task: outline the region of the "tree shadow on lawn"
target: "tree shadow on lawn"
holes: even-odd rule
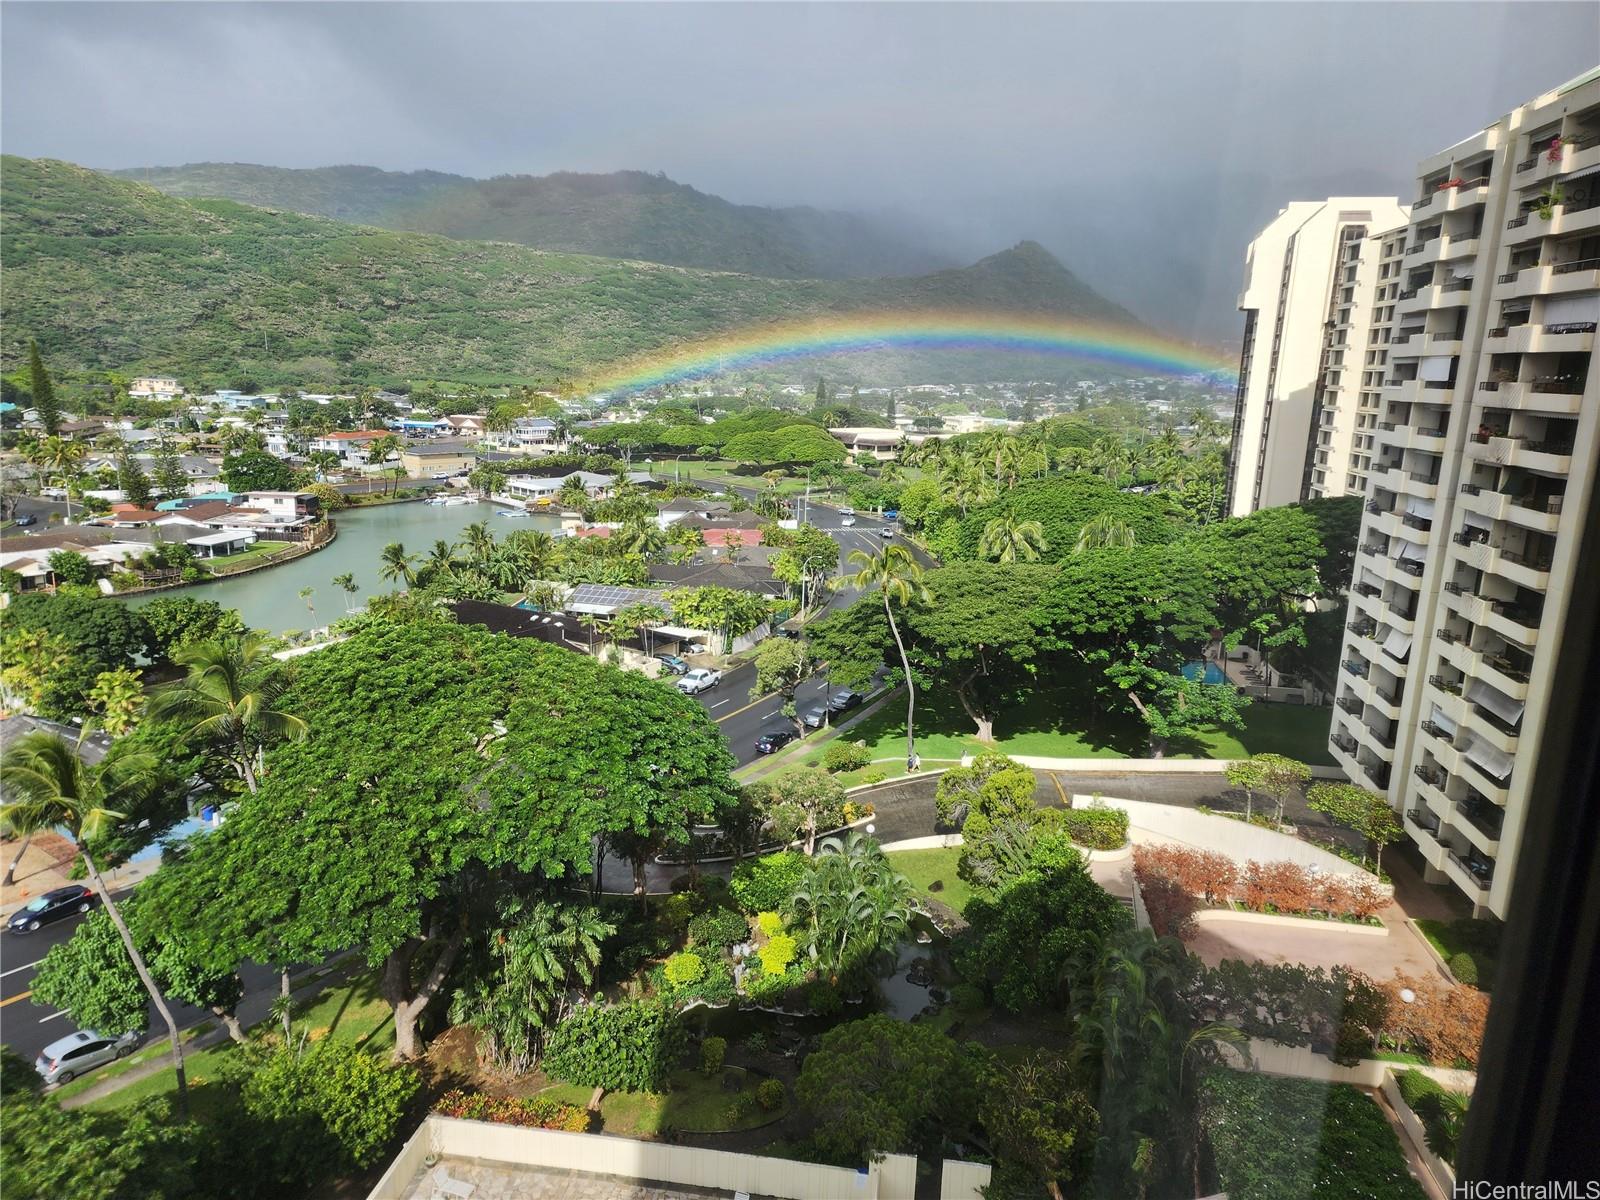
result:
[[[995,720],[996,748],[1009,753],[1059,757],[1142,757],[1148,753],[1149,733],[1144,725],[1118,714],[1093,714],[1085,692],[1075,688],[1058,687],[1036,691],[1018,704],[1002,710]],[[956,713],[965,721],[965,715],[956,703]]]

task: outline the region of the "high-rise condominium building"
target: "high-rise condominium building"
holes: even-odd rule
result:
[[[1600,374],[1594,353],[1600,310],[1600,74],[1600,68],[1511,112],[1485,130],[1422,162],[1403,255],[1375,458],[1371,463],[1330,742],[1350,779],[1385,792],[1427,863],[1430,882],[1451,881],[1484,913],[1504,915],[1546,712],[1561,700],[1549,693],[1569,613],[1597,598],[1571,595],[1575,548],[1600,459]]]
[[[1245,284],[1238,303],[1246,318],[1239,372],[1228,483],[1229,514],[1238,515],[1315,496],[1359,492],[1363,481],[1354,464],[1363,373],[1367,366],[1381,263],[1378,252],[1381,234],[1405,227],[1407,212],[1394,197],[1336,197],[1289,204],[1247,248]],[[1376,392],[1371,390],[1375,424]]]

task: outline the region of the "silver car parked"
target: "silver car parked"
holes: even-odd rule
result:
[[[35,1068],[47,1084],[64,1084],[93,1068],[131,1054],[139,1045],[142,1035],[136,1032],[130,1032],[115,1038],[103,1036],[93,1031],[79,1031],[58,1040],[45,1047],[36,1060]]]

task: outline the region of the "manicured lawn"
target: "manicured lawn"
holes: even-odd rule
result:
[[[905,876],[919,895],[936,900],[961,913],[975,894],[973,889],[956,875],[960,851],[959,847],[916,850],[893,851],[890,855],[890,862],[894,869]]]
[[[220,568],[225,571],[249,564],[254,561],[282,551],[295,543],[263,540],[254,543],[247,549],[238,553],[218,556],[202,560],[202,565],[210,569]]]
[[[378,993],[376,977],[363,975],[330,987],[294,1014],[296,1035],[305,1030],[311,1042],[327,1038],[349,1042],[386,1057],[393,1047],[393,1024],[391,1010]],[[197,1111],[202,1108],[204,1084],[216,1082],[223,1067],[240,1047],[228,1041],[184,1057]],[[121,1109],[151,1096],[170,1095],[175,1089],[175,1074],[168,1068],[133,1083],[85,1106],[100,1109]],[[103,1076],[89,1076],[89,1085]]]
[[[722,1072],[709,1077],[697,1070],[684,1069],[671,1073],[667,1093],[608,1092],[600,1101],[603,1132],[621,1136],[654,1136],[668,1127],[691,1132],[718,1132],[762,1126],[782,1114],[767,1112],[754,1103],[755,1088],[766,1078],[737,1068],[727,1068],[743,1081],[738,1092],[724,1089]],[[577,1085],[557,1084],[539,1094],[582,1107],[587,1105],[593,1089]],[[730,1103],[739,1095],[750,1096],[751,1111],[735,1124],[729,1116]]]
[[[1203,1087],[1204,1124],[1214,1155],[1220,1186],[1234,1200],[1277,1200],[1288,1196],[1334,1200],[1357,1196],[1370,1200],[1421,1200],[1424,1194],[1410,1174],[1398,1138],[1374,1100],[1352,1086],[1223,1070],[1208,1074]]]
[[[1492,990],[1496,971],[1499,940],[1499,928],[1494,922],[1463,918],[1452,921],[1420,919],[1415,923],[1434,948],[1448,962],[1463,953],[1472,957],[1478,973],[1477,987],[1484,991]]]
[[[1090,721],[1075,697],[1062,691],[1040,691],[998,716],[993,748],[1007,754],[1067,758],[1122,758],[1146,756],[1147,736],[1143,727],[1123,719]],[[1258,701],[1245,709],[1245,727],[1239,731],[1212,730],[1190,743],[1174,744],[1169,750],[1169,757],[1240,758],[1263,752],[1281,753],[1312,765],[1332,765],[1326,745],[1331,709]],[[954,759],[986,748],[976,739],[974,726],[953,696],[938,693],[917,696],[915,745],[926,767],[934,759]],[[840,736],[863,743],[891,776],[903,773],[905,746],[904,697],[895,697]],[[809,764],[821,761],[820,746],[802,759]]]

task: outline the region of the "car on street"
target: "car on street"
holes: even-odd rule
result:
[[[852,518],[856,515],[853,507],[841,507],[839,510],[841,517],[848,517]]]
[[[886,509],[883,513],[884,519],[892,521],[898,519],[898,510],[894,509]]]
[[[15,935],[36,932],[40,927],[74,915],[86,913],[99,902],[92,889],[83,885],[72,885],[43,893],[31,900],[11,915],[7,922],[7,929]]]
[[[689,664],[678,656],[670,654],[657,655],[658,661],[662,664],[663,670],[675,675],[685,675],[690,669]]]
[[[836,717],[861,705],[864,700],[864,695],[849,689],[842,689],[830,698],[828,705],[830,712]]]
[[[435,480],[447,480],[452,478],[452,473],[447,471],[440,471],[438,472],[434,472],[431,477]]]
[[[709,648],[706,644],[698,642],[689,644],[686,648],[686,653],[692,655],[709,654]]]
[[[30,514],[20,514],[14,520],[14,524],[18,527],[29,527],[37,523],[37,516]]]
[[[716,687],[721,681],[721,672],[706,668],[695,668],[690,670],[677,680],[675,686],[686,695],[696,695]]]
[[[46,1084],[64,1084],[93,1068],[126,1056],[137,1048],[141,1040],[141,1033],[129,1032],[114,1038],[105,1036],[91,1030],[77,1031],[50,1044],[37,1056],[34,1066]]]
[[[809,728],[818,728],[823,725],[825,711],[829,718],[835,718],[862,704],[863,697],[858,693],[847,689],[843,689],[826,699],[819,699],[800,711],[802,722]]]
[[[886,539],[892,539],[895,535],[895,530],[893,526],[885,525],[880,528],[879,533],[880,537]]]
[[[767,755],[775,752],[796,739],[798,735],[792,726],[775,727],[759,734],[755,741],[754,748],[758,754]]]
[[[848,514],[841,517],[841,526],[850,527],[856,525],[856,519],[854,515],[848,515]]]

